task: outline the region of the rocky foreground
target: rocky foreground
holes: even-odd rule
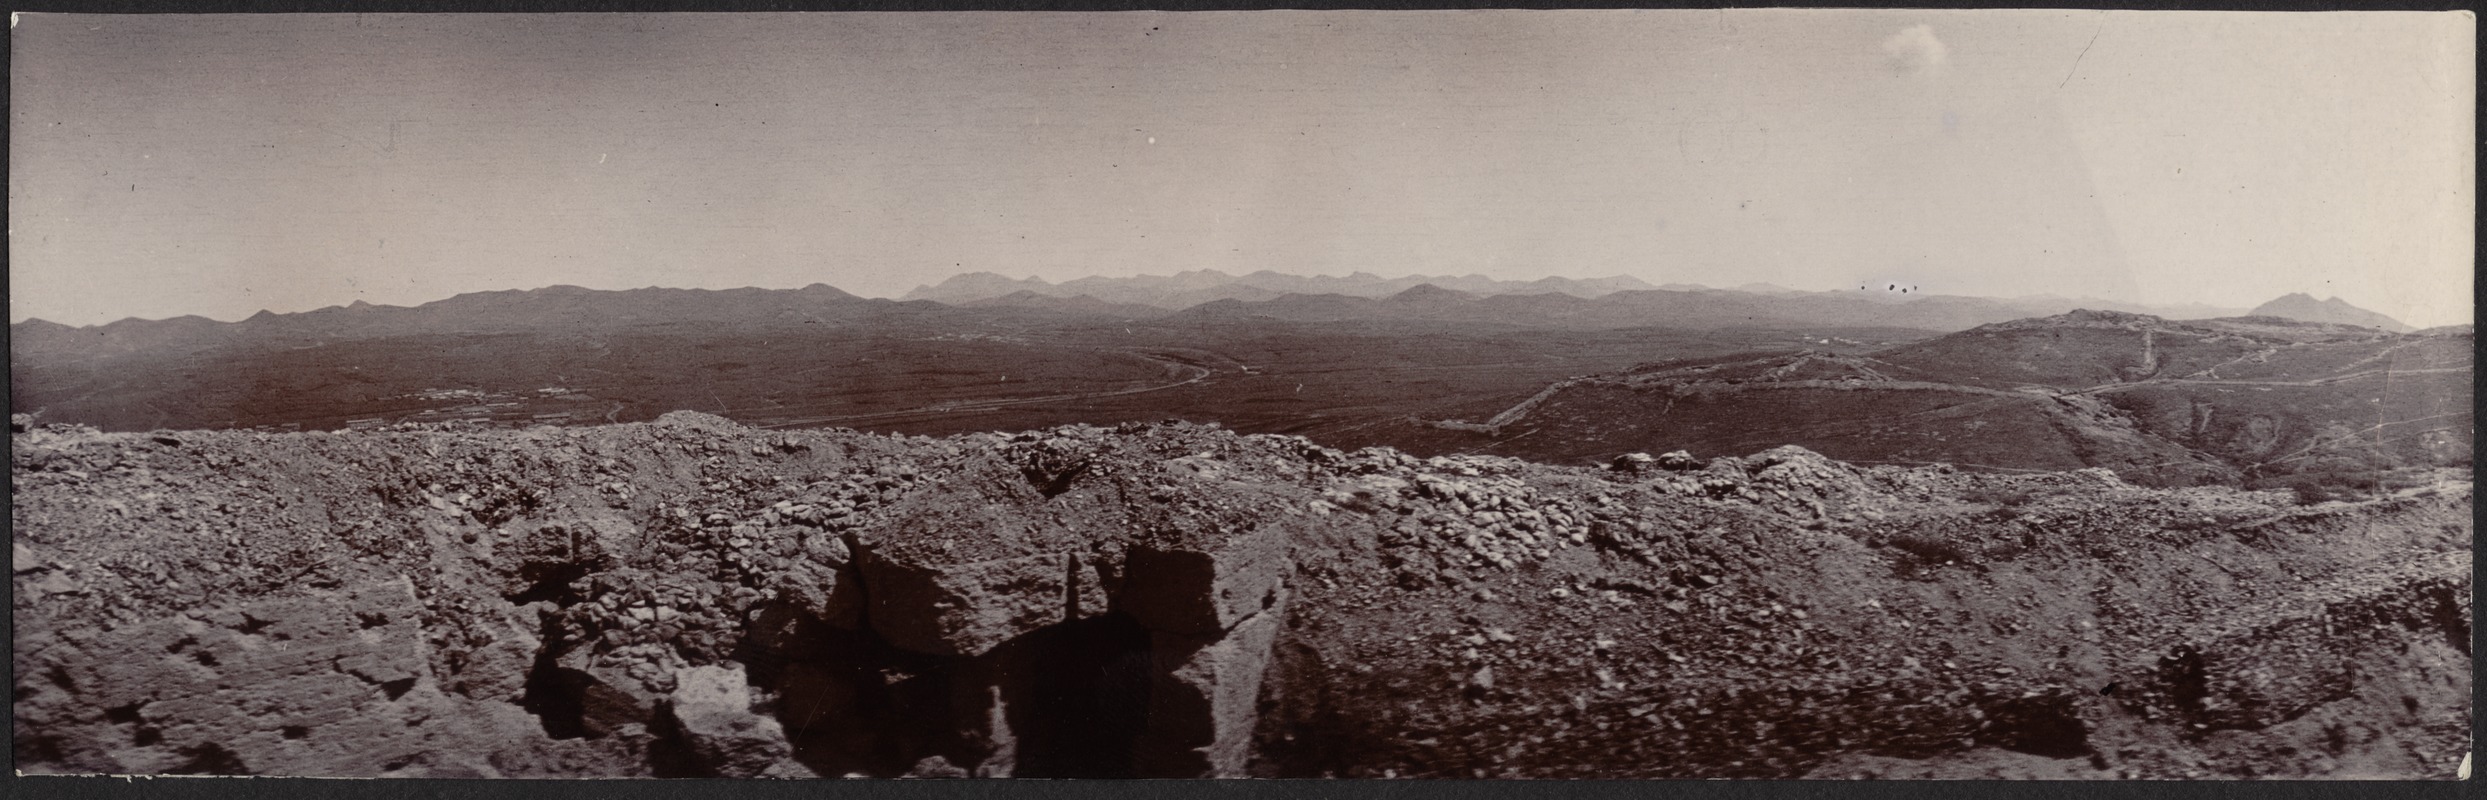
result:
[[[1493,458],[1422,458],[1172,423],[934,439],[752,429],[680,412],[652,424],[514,431],[106,434],[57,426],[13,435],[16,758],[25,772],[534,777],[552,776],[2177,777],[2452,777],[2469,732],[2471,489],[2466,477],[2366,502],[2300,506],[2282,492],[2137,489],[2103,470],[2010,476],[1842,465],[1795,447],[1702,462],[1677,454],[1588,471]]]

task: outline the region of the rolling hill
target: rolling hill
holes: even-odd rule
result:
[[[2470,465],[2473,332],[2466,327],[2403,335],[2333,324],[2254,318],[2175,322],[2143,315],[2081,310],[2053,317],[1997,323],[1865,354],[1777,353],[1672,361],[1561,381],[1483,422],[1435,421],[1434,444],[1559,463],[1602,460],[1630,451],[1690,450],[1695,456],[1747,451],[1761,441],[1796,444],[1845,460],[1867,463],[1946,463],[2002,470],[2114,469],[2128,479],[2159,484],[2229,483],[2296,474],[2369,473],[2403,468]]]
[[[861,298],[821,284],[797,290],[548,289],[469,294],[410,308],[356,304],[226,323],[194,317],[71,328],[37,320],[12,325],[12,411],[108,428],[330,428],[461,420],[503,427],[643,420],[684,408],[774,427],[838,426],[921,434],[1174,417],[1312,437],[1336,447],[1391,446],[1426,455],[1479,451],[1575,464],[1632,451],[1746,452],[1794,443],[1849,461],[2053,470],[2105,466],[2136,480],[2183,484],[2469,463],[2472,329],[2465,325],[2413,333],[2265,315],[2179,321],[2106,309],[2017,318],[2020,300],[1879,294],[1640,289],[1584,297],[1561,293],[1480,293],[1425,282],[1377,298],[1330,292],[1219,300],[1176,311],[1084,293],[1062,296],[1025,289],[959,304]],[[1221,275],[1186,273],[1151,285],[1168,292],[1214,288]]]
[[[2252,310],[2248,315],[2286,318],[2304,321],[2333,323],[2381,329],[2398,333],[2411,331],[2411,327],[2388,316],[2354,306],[2336,297],[2318,301],[2309,295],[2301,293],[2292,293],[2268,302]]]
[[[1527,324],[1484,326],[1461,321],[1348,313],[1323,321],[1171,316],[1153,307],[1023,293],[962,305],[861,298],[817,285],[804,290],[589,290],[572,287],[467,295],[411,308],[353,305],[225,323],[195,318],[71,328],[37,320],[13,326],[11,410],[49,422],[83,423],[114,430],[173,428],[347,428],[410,422],[467,422],[498,427],[646,420],[671,410],[701,410],[761,426],[839,426],[922,434],[1179,417],[1261,431],[1316,435],[1367,444],[1363,432],[1403,415],[1461,415],[1502,404],[1565,375],[1615,370],[1661,355],[1686,356],[1800,347],[1838,336],[1857,341],[1906,341],[1931,331],[1743,328],[1722,332],[1666,328],[1566,329]],[[1446,290],[1431,299],[1420,290],[1387,302],[1331,295],[1338,302],[1416,307],[1470,296]]]

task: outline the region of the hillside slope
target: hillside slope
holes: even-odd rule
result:
[[[1797,448],[1629,471],[1559,468],[1485,457],[1423,458],[1173,424],[927,438],[757,430],[681,412],[652,424],[484,432],[423,426],[364,433],[22,431],[12,438],[15,750],[22,771],[376,776],[1239,775],[1377,777],[1773,777],[1923,774],[1957,777],[2447,777],[2467,747],[2470,486],[2451,482],[2368,502],[2300,508],[2279,492],[2136,489],[2101,471],[2006,476],[1842,465]]]
[[[2131,480],[2158,485],[2233,484],[2240,478],[2235,467],[2142,429],[2112,406],[2092,397],[2039,391],[2013,391],[1941,381],[1881,358],[1808,351],[1672,362],[1559,382],[1537,397],[1477,426],[1436,422],[1436,427],[1473,430],[1471,438],[1494,442],[1489,452],[1551,463],[1599,463],[1629,451],[1685,450],[1701,456],[1748,452],[1788,443],[1858,463],[1910,465],[1941,463],[1988,469],[2061,471],[2103,466]]]
[[[2101,466],[2150,485],[2230,484],[2296,474],[2347,475],[2471,464],[2474,333],[2465,327],[2396,335],[2368,328],[2251,317],[2178,323],[2146,315],[2083,310],[2053,317],[2008,321],[1861,354],[1814,351],[1678,360],[1560,381],[1490,420],[1433,422],[1429,445],[1564,463],[1594,463],[1631,451],[1691,450],[1696,455],[1729,454],[1790,442],[1860,463],[1945,463],[2003,470],[2061,470]]]
[[[335,430],[411,421],[477,420],[500,426],[648,421],[670,410],[700,410],[767,427],[847,426],[886,432],[947,434],[1007,425],[1105,424],[1176,417],[1246,430],[1317,435],[1332,444],[1397,444],[1355,439],[1409,414],[1458,415],[1563,376],[1617,370],[1664,352],[1684,356],[1820,345],[1833,336],[1855,347],[1911,340],[1931,332],[1893,329],[1588,329],[1362,317],[1353,311],[1329,322],[1287,322],[1258,318],[1173,320],[1147,307],[1023,294],[968,307],[854,298],[834,289],[604,292],[559,287],[531,292],[488,293],[412,308],[346,307],[227,323],[193,319],[70,328],[32,320],[13,329],[10,408],[46,423],[89,424],[108,430],[242,428]],[[1470,294],[1409,291],[1394,300],[1336,299],[1414,307],[1464,302]]]

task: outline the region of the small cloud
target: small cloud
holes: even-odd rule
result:
[[[1921,24],[1903,29],[1883,41],[1881,46],[1894,70],[1903,74],[1923,74],[1940,71],[1947,62],[1948,47],[1936,37],[1930,26]]]

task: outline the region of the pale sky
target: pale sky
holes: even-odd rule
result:
[[[556,285],[792,288],[815,282],[882,297],[968,270],[1059,279],[1191,270],[1600,277],[1824,289],[1903,281],[1943,294],[2051,294],[2246,307],[2294,290],[2342,299],[2422,327],[2472,321],[2474,20],[2469,14],[1755,10],[723,15],[22,15],[12,32],[10,316],[77,324],[194,314],[225,320],[353,302],[413,305],[465,292]]]

